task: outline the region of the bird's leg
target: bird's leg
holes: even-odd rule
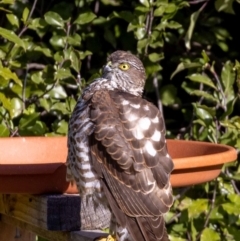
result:
[[[122,227],[119,225],[117,225],[116,234],[116,240],[119,241],[133,241],[131,237],[129,232],[128,231],[126,227]]]
[[[110,233],[107,237],[100,237],[93,240],[95,241],[116,241],[119,239],[116,239],[116,233],[117,225],[116,220],[113,214],[112,213],[111,218],[109,230],[109,234]]]

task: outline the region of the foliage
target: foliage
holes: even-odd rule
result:
[[[164,109],[168,137],[206,141],[227,144],[240,150],[240,57],[239,36],[236,26],[240,19],[238,14],[240,10],[239,1],[215,0],[195,0],[191,1],[177,0],[142,0],[136,1],[104,0],[46,1],[0,0],[0,136],[29,136],[34,135],[43,136],[66,135],[69,117],[83,88],[100,74],[100,67],[104,64],[107,55],[117,49],[130,50],[142,59],[146,68],[148,78],[146,86],[145,96]],[[172,241],[189,240],[195,241],[216,240],[239,240],[240,217],[240,204],[239,189],[240,171],[239,162],[224,167],[219,178],[215,181],[200,185],[174,190],[176,200],[171,211],[166,217],[168,231]]]

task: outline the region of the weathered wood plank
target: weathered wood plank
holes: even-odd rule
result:
[[[1,222],[7,224],[14,225],[12,226],[20,227],[21,229],[30,231],[36,234],[49,240],[50,241],[91,241],[97,237],[103,236],[107,236],[107,234],[100,231],[99,230],[83,231],[66,232],[62,231],[52,231],[46,230],[44,229],[22,221],[6,215],[1,214]],[[2,239],[5,240],[9,240],[7,239]]]
[[[3,241],[16,241],[16,239],[19,241],[35,241],[36,239],[36,235],[26,230],[24,230],[18,227],[16,227],[10,224],[4,223],[1,220],[1,215],[0,218],[0,240]]]
[[[47,230],[64,231],[74,231],[90,229],[99,229],[109,227],[111,212],[100,204],[96,208],[93,203],[93,200],[85,198],[81,199],[79,195],[74,194],[68,195],[69,194],[61,195],[41,195],[7,194],[0,194],[0,213],[10,216],[22,221],[39,227]]]
[[[0,213],[13,217],[26,223],[28,223],[47,230],[56,230],[67,231],[80,230],[80,199],[79,195],[43,195],[39,196],[33,195],[7,194],[0,194]]]

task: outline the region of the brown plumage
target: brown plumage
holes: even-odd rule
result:
[[[169,241],[166,231],[163,216],[171,207],[173,200],[169,179],[173,166],[172,160],[168,154],[165,139],[165,127],[163,117],[159,110],[152,104],[141,97],[145,81],[145,70],[140,60],[132,54],[122,51],[115,51],[108,59],[108,64],[103,71],[103,77],[98,79],[85,89],[83,94],[76,107],[69,125],[69,135],[68,176],[73,176],[77,183],[81,194],[87,196],[97,196],[96,200],[105,206],[109,205],[118,223],[118,228],[115,232],[119,241],[133,240],[138,241]]]

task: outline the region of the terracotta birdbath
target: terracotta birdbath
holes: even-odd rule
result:
[[[14,138],[0,138],[0,193],[27,193],[32,194],[55,193],[77,193],[76,186],[65,181],[66,170],[67,142],[67,137],[18,137]],[[237,156],[236,150],[230,146],[201,142],[177,140],[167,140],[168,148],[174,162],[175,168],[171,176],[171,182],[173,187],[179,187],[207,182],[215,178],[220,174],[223,164],[229,162],[236,160]]]

